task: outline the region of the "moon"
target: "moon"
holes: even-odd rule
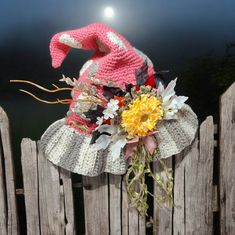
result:
[[[102,13],[104,13],[104,17],[110,19],[112,19],[114,17],[115,13],[113,7],[109,6],[108,6],[104,8],[104,12]]]

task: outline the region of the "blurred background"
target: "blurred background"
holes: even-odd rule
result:
[[[178,77],[177,91],[179,95],[189,96],[188,102],[197,114],[201,122],[208,115],[212,115],[218,121],[218,112],[219,96],[235,79],[235,1],[231,0],[220,1],[216,0],[177,0],[173,1],[157,0],[128,0],[110,1],[71,0],[67,1],[57,0],[38,1],[32,0],[11,1],[1,0],[0,5],[0,14],[1,18],[0,29],[0,64],[1,68],[0,79],[0,104],[8,114],[10,121],[14,154],[16,160],[17,176],[17,187],[22,187],[20,164],[20,142],[23,137],[29,137],[37,141],[48,126],[54,121],[63,117],[68,109],[68,105],[49,105],[41,103],[18,91],[22,88],[32,91],[43,99],[54,100],[61,97],[69,98],[70,94],[65,92],[55,95],[50,95],[34,89],[29,85],[8,83],[12,79],[18,79],[29,80],[50,88],[52,83],[60,85],[58,81],[63,74],[70,77],[77,77],[81,67],[91,55],[92,52],[73,49],[59,69],[52,69],[48,46],[51,38],[55,33],[66,30],[79,28],[91,23],[98,21],[105,23],[113,27],[130,41],[134,46],[148,55],[155,65],[155,70],[169,70],[165,78],[165,82]]]

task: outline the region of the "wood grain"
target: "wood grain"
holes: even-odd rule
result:
[[[120,235],[122,234],[121,215],[121,210],[122,206],[121,201],[121,185],[122,177],[120,176],[109,174],[109,199],[110,207],[109,205],[110,211],[109,213],[110,217],[110,235]]]
[[[144,216],[140,216],[139,214],[139,235],[145,235],[146,233],[146,217]]]
[[[21,156],[22,170],[24,187],[25,207],[26,212],[27,234],[30,235],[40,235],[40,228],[39,203],[39,197],[38,192],[39,194],[38,179],[38,168],[37,153],[37,149],[36,142],[29,139],[23,139],[21,143]]]
[[[64,207],[63,202],[61,199],[61,195],[63,192],[62,186],[61,188],[60,183],[59,169],[44,157],[41,151],[39,151],[38,156],[38,165],[39,193],[39,197],[40,219],[40,226],[42,234],[49,234],[64,235],[65,233]]]
[[[126,188],[126,184],[123,176],[122,179],[122,235],[129,235],[129,211],[128,198]]]
[[[3,149],[2,150],[5,168],[5,178],[7,202],[7,233],[8,235],[19,234],[19,228],[17,210],[16,202],[15,187],[15,182],[14,167],[12,155],[11,143],[10,139],[9,122],[8,118],[6,114],[2,108],[0,106],[0,130],[2,145]]]
[[[185,175],[185,162],[187,158],[187,154],[186,151],[183,152],[175,156],[174,177],[174,198],[173,219],[173,235],[186,235],[185,230],[185,180],[186,182]]]
[[[6,207],[7,203],[6,196],[5,179],[5,175],[3,162],[2,147],[3,149],[0,137],[0,230],[2,235],[7,235],[7,209]]]
[[[192,146],[183,153],[176,157],[174,193],[175,205],[173,219],[174,229],[173,227],[174,234],[183,234],[187,235],[194,234],[196,230],[198,234],[212,234],[213,224],[213,159],[214,137],[214,129],[212,117],[208,117],[201,125],[200,130],[200,144],[197,137],[192,145]]]
[[[62,190],[63,200],[62,204],[64,204],[64,219],[66,219],[65,224],[65,234],[68,235],[74,235],[76,234],[75,223],[74,205],[74,201],[72,184],[71,173],[68,171],[64,169],[60,168],[60,179],[61,179],[63,184],[62,186]]]
[[[192,216],[192,220],[196,221],[195,220],[195,215],[200,225],[198,229],[198,223],[194,222],[194,228],[192,228],[192,231],[196,229],[199,232],[203,234],[209,234],[207,235],[213,234],[213,214],[214,204],[213,206],[214,198],[213,180],[214,148],[214,128],[213,117],[209,116],[200,126],[199,141],[199,155],[200,157],[197,164],[198,168],[198,174],[195,179],[195,183],[198,187],[197,188],[197,205],[195,205],[196,213]],[[195,172],[197,170],[196,165],[194,165]],[[185,196],[190,198],[191,194]]]
[[[221,208],[220,217],[220,224],[221,234],[224,235],[234,234],[235,228],[235,83],[233,83],[229,89],[222,95],[220,102],[220,149],[220,210]]]
[[[89,177],[83,176],[83,185],[84,199],[85,219],[85,223],[86,235],[109,235],[109,212],[108,181],[108,177],[107,173],[104,173],[99,176],[95,177]]]
[[[154,204],[153,223],[153,235],[160,235],[162,234],[167,235],[171,235],[172,233],[172,208],[166,205],[159,205],[154,199]],[[166,180],[166,176],[161,166],[158,161],[157,161],[153,163],[153,172],[158,174],[165,180]],[[154,196],[161,195],[163,194],[156,183],[154,183]],[[168,168],[172,168],[172,158],[167,158],[169,159],[164,159],[163,161]]]
[[[128,226],[129,230],[129,235],[139,235],[139,215],[136,209],[134,208],[129,208],[129,222]]]

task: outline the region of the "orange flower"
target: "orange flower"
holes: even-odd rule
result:
[[[114,96],[114,99],[119,101],[118,106],[121,107],[123,106],[123,103],[124,97]]]

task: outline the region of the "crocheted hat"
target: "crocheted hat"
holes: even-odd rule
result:
[[[96,176],[103,172],[107,172],[115,174],[125,174],[127,167],[127,163],[122,150],[115,159],[112,156],[112,151],[109,147],[105,149],[100,149],[91,144],[94,136],[91,134],[96,132],[97,124],[94,120],[100,120],[96,116],[97,111],[104,111],[104,107],[114,107],[106,101],[102,99],[98,101],[97,99],[104,94],[109,94],[112,99],[121,92],[121,89],[130,89],[127,87],[139,86],[137,77],[144,73],[141,79],[153,78],[154,74],[153,64],[145,54],[135,48],[122,36],[111,28],[101,23],[95,23],[76,30],[67,31],[56,34],[51,40],[50,49],[52,60],[52,66],[56,68],[60,66],[71,48],[75,48],[87,50],[95,50],[94,55],[82,67],[77,81],[69,81],[65,80],[74,86],[72,93],[72,101],[66,117],[52,124],[43,135],[41,139],[41,147],[46,157],[54,164],[76,173],[89,176]],[[165,158],[178,153],[193,141],[197,127],[197,118],[189,106],[185,104],[179,113],[179,119],[170,121],[164,126],[164,121],[160,124],[155,136],[159,143],[158,150],[160,158]],[[95,92],[96,98],[91,96],[91,92]]]
[[[141,67],[144,61],[147,59],[148,67],[148,73],[152,76],[154,72],[152,62],[143,53],[132,47],[126,39],[111,28],[101,23],[95,23],[77,30],[67,31],[56,34],[51,40],[50,49],[52,60],[52,66],[56,68],[60,66],[71,48],[77,48],[87,50],[96,50],[91,59],[86,62],[80,70],[79,82],[88,84],[95,82],[105,85],[112,82],[117,86],[125,86],[125,84],[135,84],[135,70]],[[92,132],[96,126],[83,118],[74,111],[75,108],[78,109],[76,102],[72,102],[67,117],[52,124],[44,134],[41,139],[41,145],[47,158],[55,164],[76,173],[92,176],[97,175],[104,171],[116,174],[123,174],[126,170],[126,161],[121,157],[114,162],[109,156],[109,151],[97,151],[94,147],[90,145]],[[78,99],[80,92],[74,89],[72,96],[74,100]],[[87,128],[82,128],[85,124]]]

